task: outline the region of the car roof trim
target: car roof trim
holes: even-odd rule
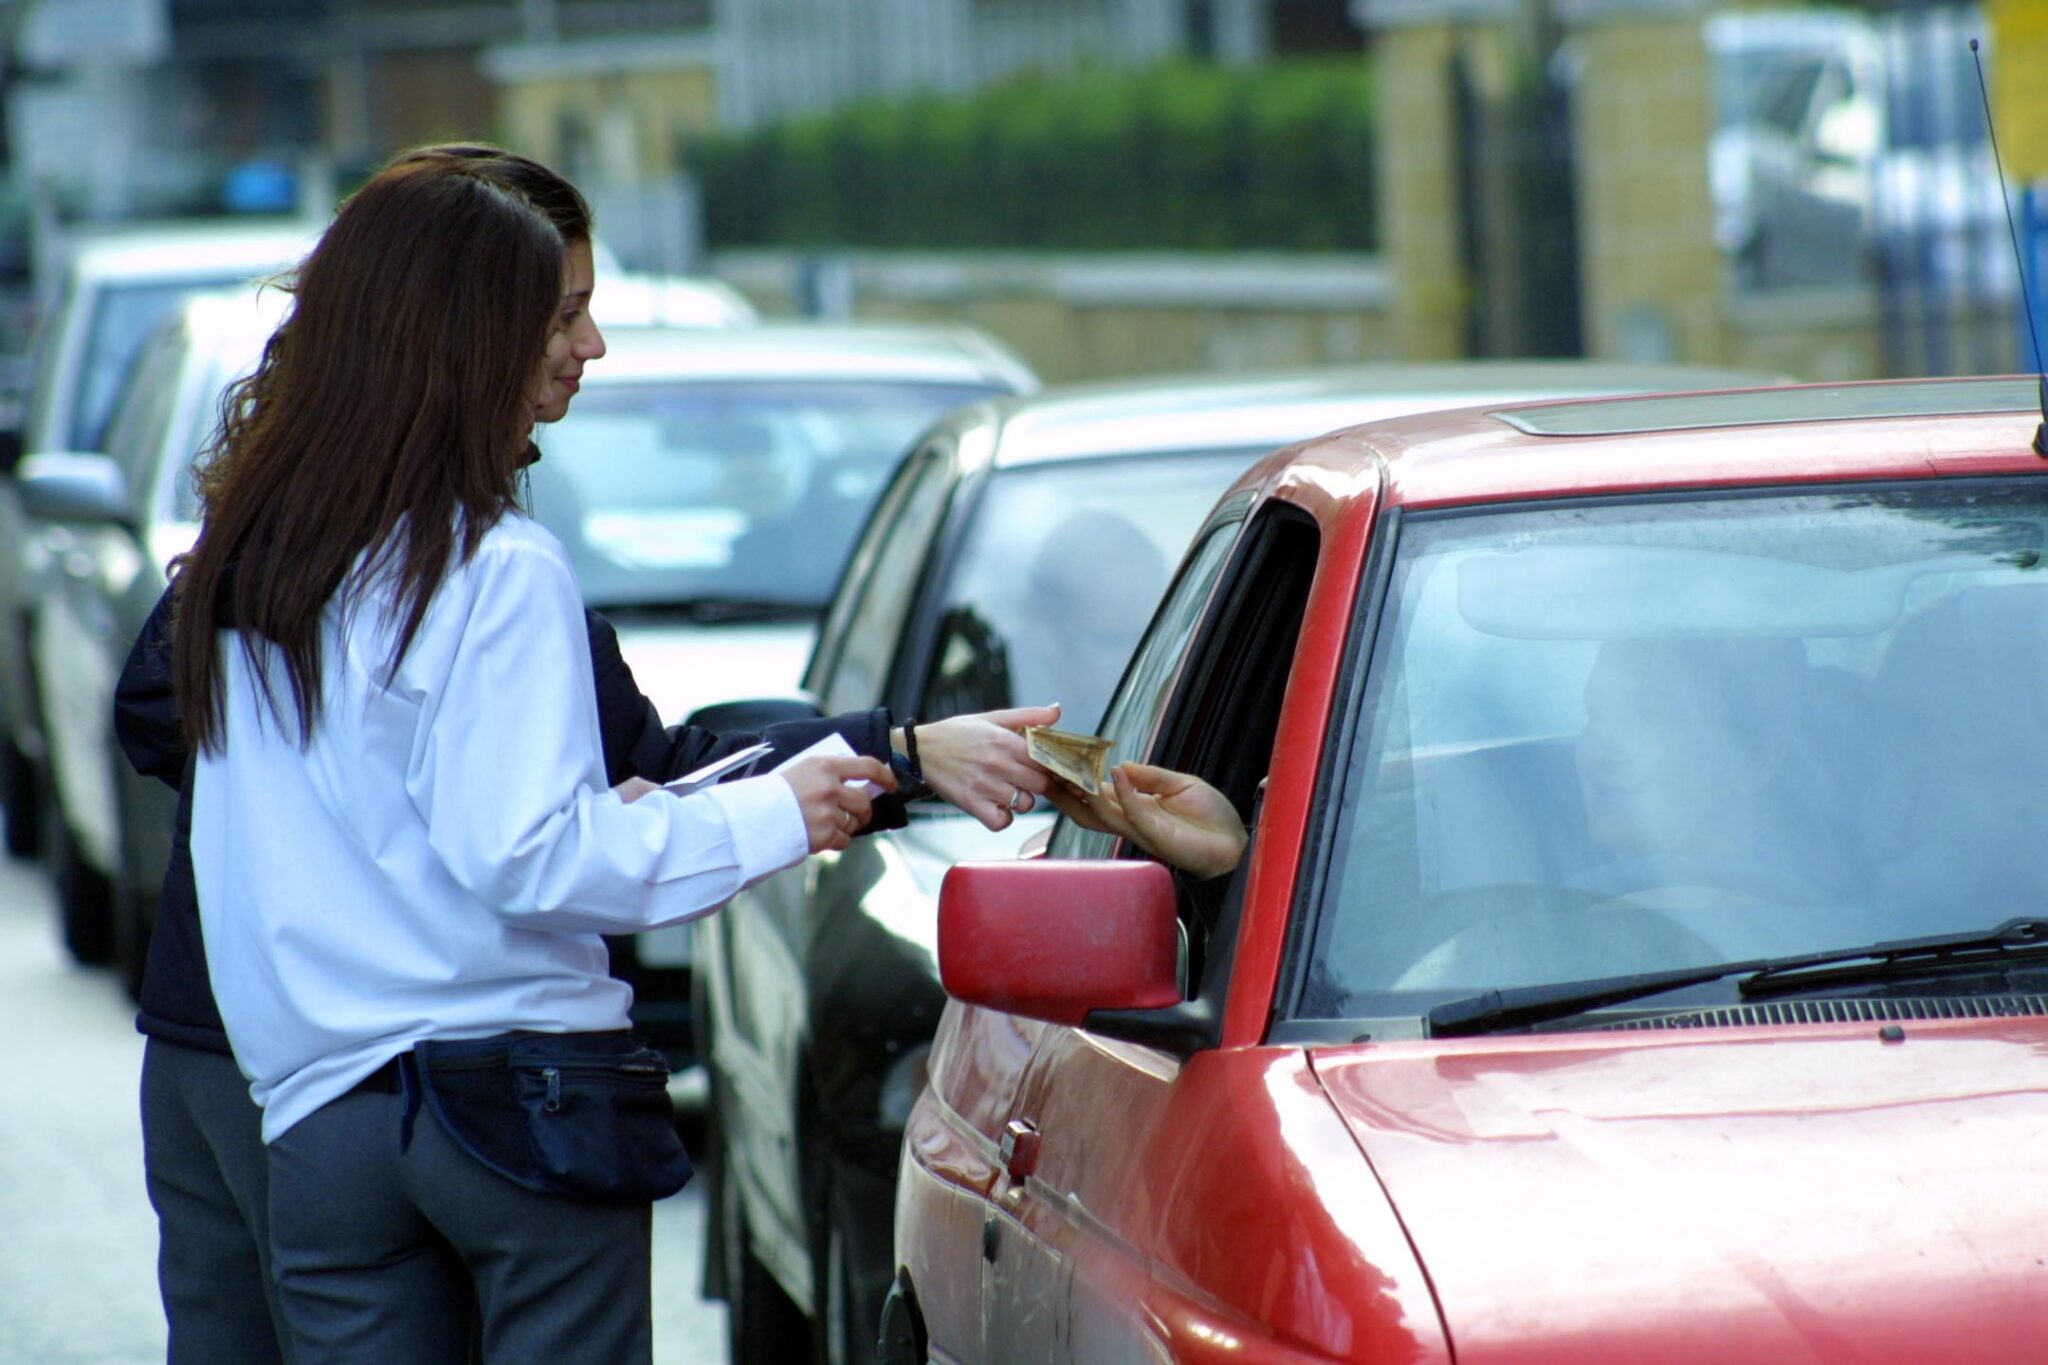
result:
[[[1949,417],[2036,410],[2038,382],[2032,377],[2004,376],[1729,391],[1575,401],[1495,410],[1491,416],[1529,436],[1584,437],[1867,419]]]

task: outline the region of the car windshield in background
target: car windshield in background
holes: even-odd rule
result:
[[[101,291],[93,315],[68,429],[71,449],[100,451],[120,390],[149,335],[187,298],[206,289],[227,287],[238,282],[235,276],[133,285],[108,285]]]
[[[861,382],[710,382],[589,385],[565,420],[537,434],[544,458],[530,469],[531,511],[567,547],[587,602],[605,608],[792,608],[815,612],[825,603],[860,526],[898,459],[920,430],[953,407],[991,395],[979,385]]]
[[[1015,705],[1060,702],[1067,728],[1092,730],[1189,541],[1216,499],[1257,453],[1243,451],[1052,463],[1001,469],[992,477],[935,603],[941,618],[918,714],[936,717]]]
[[[1394,1018],[1486,990],[1797,953],[1968,928],[2041,909],[2048,848],[2037,832],[2048,759],[2048,489],[2033,481],[1558,506],[1480,514],[1414,514],[1402,525],[1386,608],[1374,646],[1301,1017]]]

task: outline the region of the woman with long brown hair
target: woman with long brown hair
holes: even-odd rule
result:
[[[205,528],[178,576],[173,666],[183,731],[196,749],[191,845],[214,988],[237,1060],[265,1114],[274,1273],[295,1360],[458,1360],[467,1348],[472,1287],[489,1358],[625,1361],[648,1358],[648,1202],[687,1173],[654,1126],[646,1056],[625,1035],[627,990],[608,976],[601,935],[669,923],[714,909],[740,887],[821,848],[843,847],[894,779],[875,757],[815,757],[687,797],[608,790],[581,607],[560,547],[515,507],[530,426],[565,409],[590,348],[575,343],[590,287],[588,242],[572,245],[533,200],[452,156],[401,159],[351,198],[298,274],[295,311],[235,400],[217,455],[201,475]],[[1015,745],[988,745],[987,721],[934,733],[948,768],[940,790],[984,819],[1046,783]]]

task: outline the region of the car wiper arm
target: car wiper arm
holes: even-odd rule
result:
[[[1756,959],[1698,967],[1493,990],[1434,1006],[1427,1014],[1428,1032],[1431,1037],[1471,1036],[1545,1022],[1755,970],[1766,965],[1768,960]]]
[[[2048,918],[2012,918],[1988,930],[1876,942],[1862,948],[1774,959],[1745,978],[1738,987],[1745,997],[1807,987],[1821,980],[1863,979],[1940,964],[1971,965],[2000,959],[2015,950],[2048,949]],[[1836,971],[1818,972],[1812,969],[1857,964]]]
[[[1812,985],[1816,979],[1811,969],[1849,963],[1867,964],[1844,976],[1890,971],[1901,964],[1923,965],[1943,959],[1977,961],[2021,948],[2048,948],[2048,919],[2015,918],[1988,930],[1885,941],[1849,948],[1775,958],[1742,960],[1698,967],[1493,990],[1432,1007],[1426,1019],[1432,1037],[1470,1036],[1541,1023],[1732,976],[1744,976],[1740,989],[1744,997]]]

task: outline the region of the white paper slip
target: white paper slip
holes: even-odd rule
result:
[[[754,762],[773,748],[765,741],[734,752],[663,785],[663,790],[679,796],[690,795],[738,769]]]
[[[822,756],[847,757],[857,756],[856,752],[844,737],[833,731],[817,742],[778,765],[773,771],[779,772],[793,764],[806,759]],[[882,793],[883,789],[879,784],[865,780],[855,780],[845,784],[857,787],[871,797]]]

